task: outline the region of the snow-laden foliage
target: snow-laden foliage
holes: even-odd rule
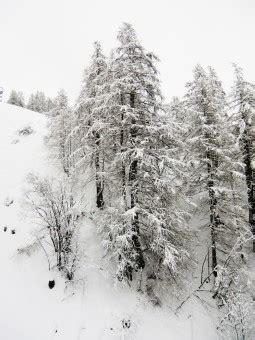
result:
[[[103,110],[100,109],[102,98],[102,89],[104,84],[107,65],[99,42],[95,42],[94,47],[91,64],[85,71],[81,91],[76,106],[75,113],[77,117],[76,125],[72,135],[70,135],[70,138],[75,138],[77,147],[74,151],[76,156],[77,162],[75,166],[85,168],[89,166],[93,168],[95,172],[95,177],[97,196],[97,207],[101,209],[104,205],[104,200],[103,196],[104,184],[103,174],[104,168],[104,153],[103,136],[106,132],[104,128],[104,123]]]
[[[255,165],[254,159],[255,143],[255,132],[254,128],[255,118],[255,86],[252,84],[245,81],[243,74],[242,69],[236,65],[234,65],[235,76],[235,80],[231,95],[231,105],[234,112],[231,118],[234,130],[237,135],[238,140],[242,153],[242,159],[245,165],[245,173],[249,207],[249,222],[254,238],[255,236],[255,171],[254,173]],[[255,251],[255,237],[253,243],[253,251]]]
[[[72,122],[73,115],[71,110],[68,105],[68,99],[66,94],[64,90],[60,90],[57,97],[55,101],[55,107],[51,111],[49,123],[49,135],[47,136],[47,140],[52,149],[53,156],[59,159],[65,173],[69,175],[72,164],[71,163],[71,156],[72,148],[71,139],[68,137],[72,129],[73,121]]]
[[[218,276],[215,283],[215,292],[214,297],[217,298],[219,308],[221,312],[222,316],[219,322],[218,330],[220,331],[224,338],[231,339],[252,339],[255,330],[254,325],[255,311],[254,302],[254,289],[247,273],[247,257],[239,250],[246,246],[251,237],[251,232],[238,239],[223,265],[219,266],[218,271]]]
[[[29,190],[26,193],[26,203],[33,214],[43,228],[38,236],[42,239],[45,237],[49,238],[53,247],[56,258],[55,262],[58,269],[65,274],[68,279],[72,281],[75,271],[79,255],[79,249],[77,237],[78,229],[78,222],[79,214],[69,187],[68,182],[54,180],[47,178],[40,178],[35,175],[30,175],[28,178],[28,182],[30,186]]]
[[[245,187],[244,164],[242,163],[240,150],[232,131],[229,127],[226,111],[226,107],[225,94],[214,70],[210,67],[207,73],[199,64],[194,71],[194,80],[187,84],[186,105],[188,109],[188,118],[190,122],[190,130],[187,140],[187,145],[190,174],[190,179],[189,183],[192,194],[196,193],[199,194],[199,205],[204,211],[208,217],[208,222],[206,226],[211,245],[211,265],[215,276],[217,276],[217,266],[234,245],[238,237],[247,231],[248,227],[247,212],[248,203],[245,191]]]
[[[11,92],[8,100],[7,103],[18,106],[23,107],[25,106],[24,97],[23,93],[20,91],[16,92],[18,91],[12,90]]]
[[[119,280],[125,279],[132,280],[134,272],[142,270],[146,282],[146,277],[154,277],[156,284],[169,280],[173,283],[187,264],[190,256],[188,242],[191,238],[187,222],[188,215],[182,207],[181,187],[185,170],[185,165],[178,157],[181,145],[175,138],[176,126],[169,124],[164,109],[158,76],[158,72],[155,65],[157,58],[151,53],[147,53],[138,41],[134,30],[130,24],[124,24],[118,35],[119,47],[114,50],[111,57],[102,94],[103,100],[99,108],[102,112],[105,131],[102,136],[105,155],[105,189],[109,198],[99,220],[105,236],[105,243],[118,264],[117,269],[117,276]]]
[[[45,94],[41,91],[37,91],[36,93],[32,93],[30,96],[26,107],[31,110],[37,112],[43,113],[47,113],[51,111],[55,106],[55,101],[50,98],[46,98]]]
[[[208,291],[216,300],[223,315],[219,328],[226,334],[229,323],[239,338],[250,337],[249,323],[250,289],[244,274],[248,268],[249,248],[252,237],[250,226],[255,215],[253,208],[253,175],[252,167],[254,148],[253,141],[254,87],[243,80],[241,71],[236,67],[236,80],[233,90],[231,105],[213,68],[204,69],[199,65],[195,67],[193,80],[187,84],[187,94],[182,98],[174,97],[170,104],[165,104],[161,91],[157,66],[158,58],[152,53],[148,53],[139,42],[131,24],[123,24],[118,34],[118,47],[112,51],[109,60],[105,58],[100,44],[96,41],[90,65],[85,71],[80,94],[73,111],[69,108],[66,95],[61,91],[54,101],[47,104],[51,106],[48,142],[53,153],[59,160],[70,182],[75,183],[81,198],[84,194],[85,183],[90,182],[95,191],[91,213],[98,226],[102,243],[115,271],[114,275],[120,281],[126,281],[148,295],[153,304],[160,305],[162,290],[180,291],[194,267],[194,259],[202,265],[201,281],[196,293],[207,283],[210,287]],[[203,259],[194,258],[194,233],[197,237],[197,244],[203,253]],[[198,229],[197,217],[205,219],[199,222],[202,227]],[[205,279],[206,264],[208,276]]]

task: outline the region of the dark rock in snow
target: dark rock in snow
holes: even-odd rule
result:
[[[131,321],[129,319],[125,320],[127,319],[123,319],[122,322],[122,326],[124,329],[129,328],[130,328],[131,324]]]
[[[7,230],[7,226],[6,226],[3,228],[4,232],[8,231]]]
[[[15,234],[16,233],[15,229],[12,229],[11,232],[11,234]]]
[[[55,284],[55,280],[49,280],[49,281],[48,285],[50,289],[54,288]]]
[[[7,197],[4,203],[6,207],[8,207],[14,203],[14,200]]]

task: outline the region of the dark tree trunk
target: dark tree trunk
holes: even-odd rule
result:
[[[136,253],[136,257],[135,261],[138,269],[144,268],[145,265],[142,251],[141,246],[140,238],[139,225],[139,214],[136,212],[134,215],[132,222],[132,230],[133,234],[132,239],[134,248]],[[131,164],[130,168],[129,177],[129,182],[131,185],[130,201],[130,205],[131,209],[136,207],[137,201],[137,178],[138,164],[138,160],[135,159]]]
[[[97,131],[97,133],[95,133],[95,144],[96,148],[95,157],[95,161],[96,179],[96,193],[97,195],[96,200],[97,206],[99,209],[103,209],[104,205],[103,190],[103,184],[100,174],[99,176],[100,170],[100,156],[99,152],[100,144],[100,135]]]
[[[60,239],[58,241],[57,256],[57,265],[59,270],[61,271],[62,269],[62,243]]]
[[[245,123],[245,128],[243,134],[242,143],[243,153],[243,157],[245,165],[245,171],[246,181],[248,192],[249,214],[249,222],[253,236],[255,237],[255,178],[253,178],[253,173],[255,173],[252,168],[252,147],[251,138],[245,117],[243,114],[243,119]],[[253,241],[253,252],[255,252],[255,238]]]
[[[217,227],[219,219],[216,209],[217,207],[217,199],[215,193],[214,187],[215,183],[215,173],[218,166],[218,160],[216,154],[212,150],[208,150],[206,154],[207,161],[208,183],[207,181],[208,187],[209,201],[210,207],[210,223],[211,243],[212,269],[214,277],[217,277],[217,252],[216,239]],[[204,115],[206,119],[208,125],[212,124],[213,118],[206,106],[204,109]],[[208,141],[212,138],[207,132],[205,136]],[[206,96],[206,92],[202,93]]]
[[[122,190],[122,195],[125,203],[126,201],[126,174],[125,165],[122,161],[121,170]],[[124,128],[122,124],[120,135],[120,151],[123,152],[124,152]],[[125,95],[121,94],[121,105],[124,105],[125,103],[124,96]],[[122,112],[121,114],[121,123],[123,124],[124,119],[124,115]]]
[[[65,174],[69,175],[68,168],[66,160],[66,152],[65,148],[64,141],[62,141],[60,146],[61,148],[61,154],[63,167],[64,173],[67,173]]]
[[[209,175],[208,184],[208,189],[210,201],[210,221],[211,237],[212,247],[211,245],[212,265],[212,270],[215,277],[217,277],[217,259],[216,240],[216,230],[218,218],[217,217],[216,208],[217,204],[217,200],[215,196],[214,185],[214,174],[213,172],[215,167],[214,165],[215,161],[213,156],[209,151],[207,155],[208,161],[208,177]]]
[[[134,248],[136,252],[136,257],[135,261],[138,269],[144,268],[145,264],[141,247],[139,227],[139,217],[138,212],[136,212],[133,219],[132,224],[132,229],[133,235],[132,239]],[[136,158],[131,161],[129,173],[129,183],[131,188],[130,197],[130,205],[131,209],[136,207],[138,199],[137,200],[138,188],[137,178],[138,172],[138,159]],[[137,138],[138,130],[136,124],[136,120],[137,119],[133,118],[131,123],[130,134],[131,140],[134,147],[137,143]],[[130,98],[130,105],[133,109],[135,106],[135,93],[131,91]],[[133,157],[137,157],[134,154]]]

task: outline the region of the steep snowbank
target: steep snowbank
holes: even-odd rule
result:
[[[0,259],[1,269],[0,292],[0,339],[7,340],[48,340],[52,339],[71,340],[104,340],[123,339],[152,340],[156,339],[165,340],[214,340],[218,338],[215,330],[215,326],[209,316],[206,309],[196,300],[190,300],[177,318],[171,310],[170,305],[159,308],[152,307],[141,294],[132,291],[127,287],[114,286],[113,280],[107,272],[99,236],[96,232],[93,223],[89,220],[84,220],[82,226],[82,239],[85,255],[82,270],[85,280],[80,282],[79,289],[66,289],[64,280],[56,273],[49,273],[46,259],[43,251],[39,249],[29,256],[25,254],[18,254],[17,249],[27,244],[33,240],[32,231],[37,227],[34,221],[24,217],[25,213],[22,201],[25,179],[28,173],[34,172],[44,175],[48,174],[57,176],[57,171],[50,162],[43,140],[46,130],[46,116],[21,108],[0,103],[0,158],[1,162],[0,171]],[[48,287],[48,279],[53,276],[57,284],[51,291]],[[23,135],[18,132],[30,126],[33,130],[33,134]],[[130,319],[130,327],[123,329],[122,320],[128,324]],[[15,229],[16,233],[12,234],[11,229]]]

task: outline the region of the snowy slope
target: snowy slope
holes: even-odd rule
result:
[[[0,340],[48,340],[52,339],[65,340],[106,340],[123,339],[152,340],[156,339],[165,340],[214,340],[218,339],[213,322],[204,306],[194,299],[187,303],[180,314],[176,316],[171,310],[171,306],[166,305],[161,308],[152,307],[141,294],[131,291],[129,287],[114,286],[113,280],[106,269],[107,265],[104,261],[100,238],[92,221],[84,219],[82,226],[82,239],[85,254],[81,270],[85,276],[78,287],[66,288],[65,283],[58,273],[49,273],[46,259],[41,248],[29,256],[18,253],[18,249],[33,241],[33,230],[37,228],[34,221],[25,217],[24,207],[21,203],[25,186],[25,179],[28,173],[34,172],[45,175],[57,176],[57,171],[50,162],[43,138],[46,132],[46,117],[22,108],[0,103],[0,158],[1,162],[0,173],[0,261],[1,269],[0,292]],[[35,132],[26,136],[20,136],[17,131],[29,125]],[[48,281],[52,276],[56,280],[56,286],[51,291],[48,287]],[[130,321],[130,328],[123,329],[122,320]],[[16,233],[12,234],[10,229],[15,229]],[[3,230],[6,225],[7,231]]]

